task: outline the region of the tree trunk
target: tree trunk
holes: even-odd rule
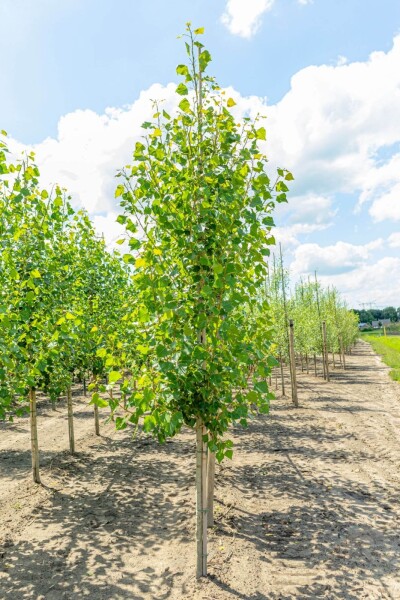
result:
[[[100,435],[99,414],[97,405],[94,405],[94,417],[95,429],[95,433],[97,436],[101,436]]]
[[[196,576],[199,578],[207,575],[207,455],[206,446],[203,440],[206,431],[201,418],[198,417],[196,427],[196,501],[197,523],[196,531],[197,549],[197,561]]]
[[[283,360],[281,355],[280,358],[280,367],[281,373],[282,391],[282,396],[286,397],[285,396],[285,386],[284,377]]]
[[[293,320],[289,320],[289,336],[290,358],[291,385],[292,387],[292,399],[294,406],[298,407],[297,383],[296,374],[296,367],[294,347],[294,327]]]
[[[314,354],[314,367],[315,377],[317,377],[317,361],[316,354]]]
[[[33,481],[39,484],[41,483],[39,468],[39,451],[38,444],[37,421],[36,394],[34,389],[32,387],[29,392],[30,408],[30,418],[31,440],[32,469]]]
[[[214,514],[213,510],[214,504],[214,491],[215,469],[215,453],[208,450],[207,471],[207,527],[213,527],[214,523]]]
[[[69,387],[67,391],[67,397],[68,419],[68,425],[69,439],[70,453],[75,455],[75,447],[74,432],[73,411],[72,396],[71,387]]]
[[[112,422],[116,421],[115,420],[114,414],[114,410],[112,407],[111,412],[111,413],[110,417]],[[110,395],[110,399],[113,400],[113,391],[111,388],[109,393]]]
[[[86,398],[87,394],[87,392],[86,379],[84,375],[83,380],[83,394]]]
[[[323,338],[323,344],[324,348],[325,362],[326,378],[328,382],[330,381],[329,372],[328,356],[327,347],[327,338],[326,327],[326,323],[324,320],[322,324]]]
[[[343,370],[345,370],[346,366],[345,361],[345,348],[344,348],[342,336],[340,336],[340,344],[341,358]]]

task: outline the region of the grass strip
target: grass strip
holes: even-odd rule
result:
[[[370,343],[373,349],[391,369],[390,374],[391,378],[396,381],[400,381],[400,337],[383,337],[385,336],[378,337],[371,335],[363,335],[362,339]]]

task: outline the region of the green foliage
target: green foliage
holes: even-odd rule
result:
[[[120,172],[121,183],[116,192],[124,212],[118,222],[125,223],[131,251],[125,261],[134,266],[133,283],[134,293],[124,318],[133,325],[129,338],[132,377],[120,384],[127,410],[124,423],[137,423],[146,412],[144,427],[162,441],[178,432],[183,424],[193,427],[200,417],[208,430],[208,444],[216,451],[218,460],[231,455],[231,444],[224,436],[230,425],[236,421],[245,426],[255,407],[267,413],[271,396],[265,382],[271,368],[270,350],[271,335],[267,301],[260,292],[264,285],[267,271],[266,258],[273,243],[271,214],[276,202],[285,202],[287,188],[283,181],[293,178],[286,170],[281,170],[274,185],[266,172],[267,160],[259,143],[267,136],[258,119],[240,124],[229,110],[235,103],[226,97],[213,78],[206,73],[212,57],[188,26],[186,47],[190,64],[177,66],[177,74],[184,78],[176,93],[184,96],[175,115],[169,115],[155,104],[155,121],[143,123],[144,140],[135,144],[132,164]],[[247,382],[251,365],[257,366],[251,381]]]
[[[327,343],[329,352],[339,353],[342,348],[349,348],[358,336],[358,318],[353,311],[349,311],[347,307],[335,289],[324,289],[317,280],[300,281],[295,287],[292,294],[288,272],[273,256],[273,262],[265,292],[270,304],[270,314],[274,330],[274,354],[288,361],[288,341],[287,328],[289,319],[294,320],[295,332],[295,349],[297,353],[304,355],[321,354],[323,347],[321,325],[325,320],[327,328]]]
[[[97,239],[87,215],[82,211],[75,213],[64,190],[56,186],[50,193],[40,187],[40,175],[32,154],[15,163],[11,162],[5,140],[0,140],[0,168],[3,175],[0,181],[0,226],[1,230],[0,271],[0,419],[9,418],[27,408],[28,388],[41,389],[54,400],[70,386],[74,373],[82,374],[88,370],[105,372],[106,364],[95,354],[110,326],[110,319],[118,317],[118,308],[122,303],[122,289],[126,292],[128,278],[118,259],[107,252],[103,241]]]

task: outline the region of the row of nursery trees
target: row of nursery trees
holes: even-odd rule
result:
[[[272,214],[277,203],[286,202],[287,183],[294,177],[281,167],[271,180],[267,172],[267,158],[261,149],[267,133],[258,118],[239,123],[231,111],[235,104],[206,72],[211,56],[198,39],[204,29],[192,30],[189,23],[184,38],[189,63],[178,65],[177,109],[171,115],[155,104],[153,119],[143,124],[143,138],[134,147],[131,164],[120,171],[116,194],[122,209],[118,222],[125,226],[126,236],[119,241],[128,249],[123,255],[109,253],[83,211],[75,212],[65,191],[57,187],[48,192],[40,186],[39,172],[32,155],[14,161],[8,151],[5,136],[0,143],[0,417],[4,419],[30,408],[34,481],[40,482],[36,417],[36,395],[39,390],[55,401],[66,393],[71,453],[74,449],[71,386],[74,379],[89,380],[98,434],[98,409],[109,406],[117,428],[140,427],[161,441],[178,433],[183,425],[193,429],[196,442],[197,537],[197,576],[207,573],[207,526],[212,524],[214,461],[232,457],[232,443],[227,432],[235,422],[245,427],[254,413],[267,413],[272,395],[267,382],[273,370],[296,354],[307,357],[322,350],[320,327],[325,320],[329,351],[342,352],[354,341],[353,320],[334,292],[324,292],[317,283],[301,283],[289,300],[287,273],[280,267],[271,268],[270,246],[274,244]],[[296,324],[296,335],[288,324],[291,318]]]
[[[351,349],[358,336],[358,316],[350,310],[334,288],[324,288],[315,276],[299,282],[293,287],[290,282],[290,272],[284,267],[281,247],[279,257],[273,256],[270,266],[265,292],[269,302],[271,319],[274,325],[274,354],[280,364],[282,390],[285,395],[284,365],[288,365],[289,369],[292,399],[294,404],[298,405],[296,370],[298,366],[302,371],[313,372],[316,377],[320,371],[326,381],[330,379],[330,369],[340,365],[344,370],[346,363],[345,356]]]
[[[127,269],[117,256],[107,252],[103,239],[98,239],[87,215],[82,211],[74,211],[65,192],[58,187],[48,191],[40,187],[39,172],[32,154],[13,162],[2,131],[4,141],[0,141],[0,397],[0,419],[6,419],[30,409],[31,421],[32,461],[34,482],[40,483],[36,412],[37,393],[42,392],[55,404],[62,394],[67,396],[70,450],[74,453],[74,438],[71,387],[75,376],[80,378],[105,376],[109,366],[100,349],[102,340],[112,341],[114,323],[122,317],[130,280]],[[98,410],[95,406],[95,426],[98,431]]]

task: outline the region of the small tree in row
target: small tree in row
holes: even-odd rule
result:
[[[185,44],[189,62],[177,66],[177,74],[183,78],[176,91],[180,98],[178,112],[171,116],[157,104],[154,109],[154,120],[143,124],[144,138],[135,145],[132,165],[120,172],[121,183],[115,192],[125,213],[118,220],[126,226],[131,251],[127,259],[133,266],[133,294],[126,319],[135,326],[129,341],[132,346],[132,379],[121,384],[126,415],[117,421],[120,428],[144,416],[144,430],[154,434],[161,442],[178,432],[184,424],[194,429],[196,437],[197,539],[197,576],[206,575],[208,498],[212,497],[213,458],[232,458],[232,442],[225,434],[235,421],[245,426],[255,407],[262,413],[268,412],[270,397],[266,379],[276,362],[270,351],[271,331],[262,325],[268,312],[268,303],[261,293],[267,273],[266,259],[273,243],[271,214],[276,202],[285,202],[290,173],[281,169],[273,185],[266,171],[267,160],[259,145],[267,135],[258,118],[239,124],[230,110],[235,104],[206,72],[212,57],[199,40],[203,29],[192,30],[188,24]],[[113,380],[123,374],[113,371]],[[117,357],[109,359],[118,365]]]

